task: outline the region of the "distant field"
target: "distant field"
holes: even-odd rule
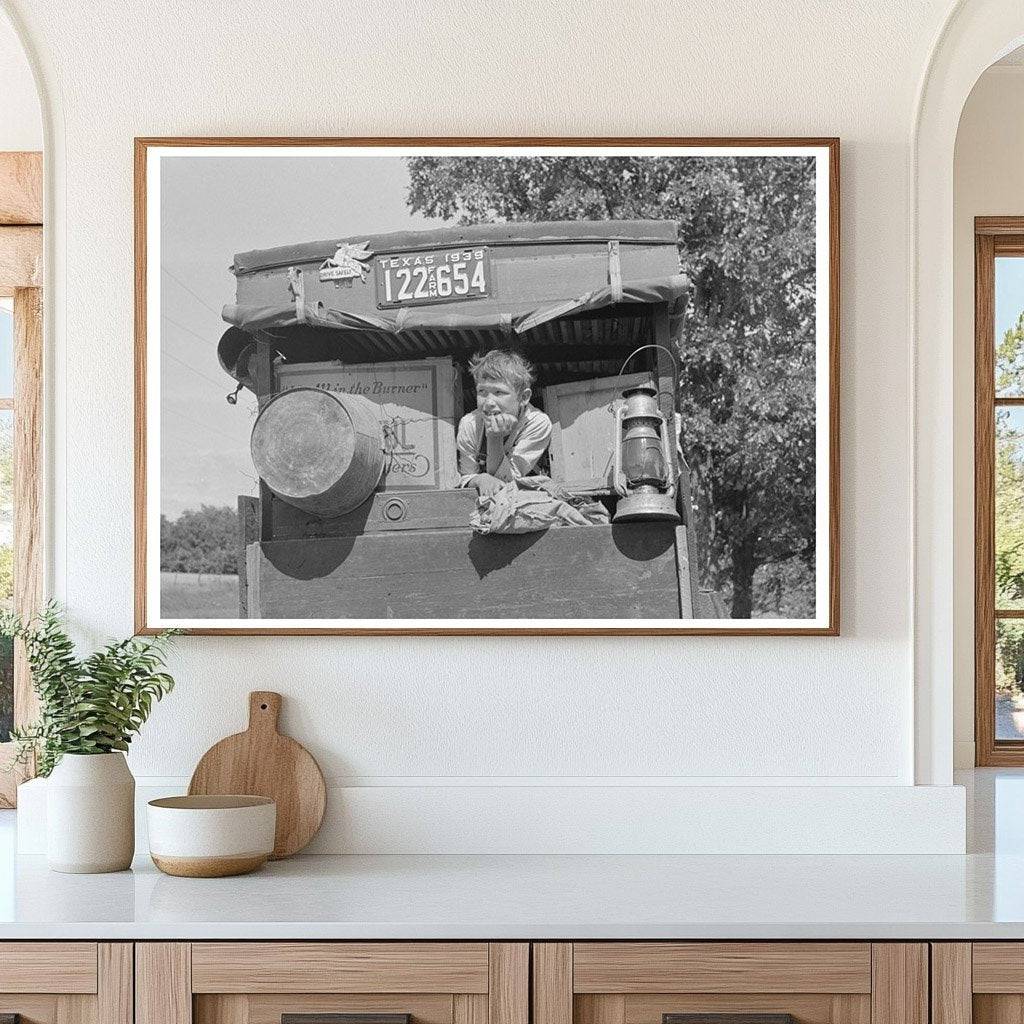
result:
[[[238,579],[237,575],[172,573],[161,572],[161,618],[238,618]]]

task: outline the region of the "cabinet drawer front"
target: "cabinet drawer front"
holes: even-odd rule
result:
[[[1007,994],[1024,993],[1024,942],[987,942],[973,944],[972,955],[972,971],[973,991],[979,993]]]
[[[86,942],[63,943],[59,942],[2,942],[0,946],[0,993],[50,993],[93,994],[97,992],[97,944]]]
[[[576,943],[573,951],[573,991],[579,993],[665,993],[669,992],[736,993],[871,993],[871,948],[869,943]]]
[[[288,943],[197,943],[192,945],[192,991],[196,993],[488,993],[488,945],[484,943]]]

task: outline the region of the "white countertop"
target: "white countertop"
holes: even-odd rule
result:
[[[0,885],[0,938],[191,939],[545,939],[630,938],[634,939],[851,938],[905,939],[1024,938],[1024,856],[973,856],[826,857],[714,856],[399,856],[301,857],[268,865],[253,875],[231,879],[189,880],[165,876],[139,860],[134,871],[85,877],[48,872],[42,857],[22,857]]]
[[[1024,772],[972,772],[968,778],[971,852],[965,856],[313,856],[272,863],[253,875],[226,879],[188,880],[161,875],[147,858],[138,857],[132,871],[106,875],[62,875],[48,871],[42,856],[14,856],[14,812],[0,812],[0,939],[495,939],[1024,939]]]

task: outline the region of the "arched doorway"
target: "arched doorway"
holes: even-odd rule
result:
[[[952,10],[939,35],[923,77],[912,130],[910,172],[912,199],[909,229],[913,265],[909,325],[914,349],[914,643],[915,709],[915,780],[920,784],[946,785],[952,782],[955,655],[960,644],[974,641],[957,633],[954,596],[960,584],[972,589],[970,580],[957,581],[954,559],[958,507],[953,473],[956,424],[952,415],[954,370],[953,165],[957,128],[970,92],[985,69],[1024,40],[1024,9],[1017,0],[962,0]]]

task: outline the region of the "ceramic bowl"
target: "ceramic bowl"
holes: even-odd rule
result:
[[[273,852],[276,821],[276,804],[271,798],[243,795],[198,795],[155,799],[149,802],[147,812],[150,852],[154,865],[167,874],[188,877],[219,877],[249,873],[261,866]]]

